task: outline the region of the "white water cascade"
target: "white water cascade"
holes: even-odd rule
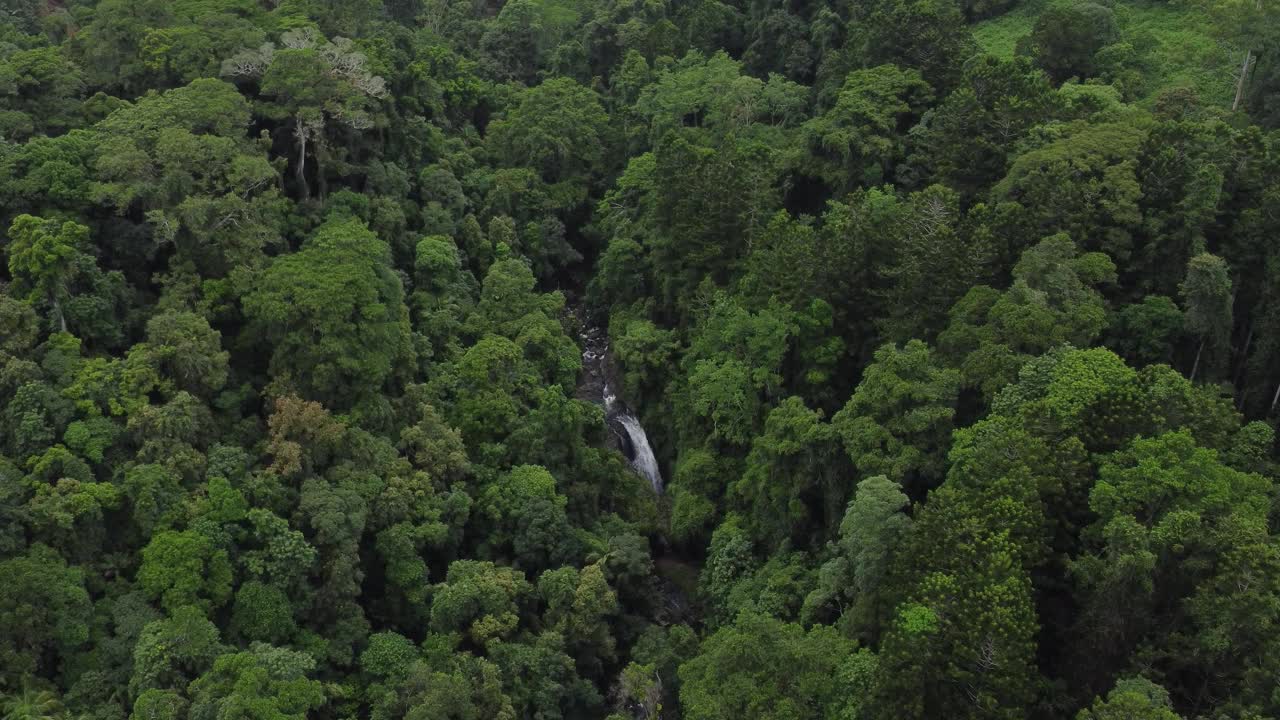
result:
[[[619,405],[607,382],[604,386],[604,404],[607,418],[615,420],[627,434],[632,452],[631,464],[634,470],[648,481],[656,494],[662,494],[664,488],[661,473],[647,436],[639,420],[624,407]]]

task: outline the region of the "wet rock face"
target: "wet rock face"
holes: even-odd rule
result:
[[[603,405],[606,386],[615,386],[614,371],[609,351],[608,338],[603,329],[589,325],[583,327],[579,336],[579,343],[582,348],[582,370],[575,396],[581,399]]]
[[[630,462],[634,462],[636,450],[625,427],[615,418],[611,418],[606,421],[610,431],[611,444],[616,444],[617,448]]]

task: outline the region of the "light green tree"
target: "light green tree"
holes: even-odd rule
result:
[[[218,608],[230,598],[232,583],[232,568],[226,551],[217,547],[211,539],[191,530],[181,531],[165,530],[154,535],[142,552],[142,563],[137,575],[137,583],[150,596],[170,611],[189,605],[209,610]]]
[[[89,236],[89,228],[77,223],[43,219],[28,215],[21,215],[15,218],[8,231],[10,242],[6,249],[9,270],[30,301],[48,305],[52,325],[62,332],[67,332],[65,308],[70,296],[70,284],[80,270],[83,263],[93,261],[86,255]]]

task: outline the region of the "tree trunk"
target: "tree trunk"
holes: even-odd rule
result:
[[[1237,84],[1235,96],[1231,109],[1233,112],[1239,109],[1243,98],[1247,77],[1252,59],[1251,49],[1246,49]],[[1257,0],[1255,7],[1258,11],[1262,9],[1262,0]]]
[[[1274,412],[1276,408],[1278,402],[1280,402],[1280,384],[1278,384],[1272,401],[1270,411]]]
[[[306,176],[305,167],[307,143],[307,130],[300,114],[295,119],[295,124],[299,154],[295,174],[300,187],[301,195],[301,199],[305,201],[310,198],[310,191]]]
[[[1237,84],[1234,100],[1231,108],[1232,112],[1238,110],[1243,98],[1246,80],[1252,57],[1250,50],[1246,50],[1244,56]]]
[[[1191,373],[1189,379],[1194,382],[1197,373],[1205,343],[1205,339],[1202,339],[1199,345]]]
[[[319,197],[322,202],[327,199],[328,189],[325,173],[324,164],[324,147],[319,140],[315,145],[315,165],[317,177],[317,188]]]

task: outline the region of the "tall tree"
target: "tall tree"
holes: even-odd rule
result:
[[[7,231],[11,242],[7,250],[9,271],[27,292],[28,299],[49,306],[51,325],[63,333],[67,331],[65,308],[70,296],[69,284],[81,270],[84,263],[93,261],[87,254],[88,248],[89,228],[77,223],[43,219],[28,215],[19,215]]]
[[[343,37],[328,41],[310,26],[285,32],[281,37],[279,47],[270,42],[255,49],[243,49],[223,63],[222,72],[225,76],[259,80],[261,93],[274,101],[261,107],[269,118],[290,120],[297,153],[294,163],[294,173],[300,197],[304,200],[311,198],[311,186],[306,164],[309,154],[318,160],[324,157],[327,124],[334,123],[358,131],[370,129],[375,124],[372,115],[378,101],[386,97],[386,80],[368,71],[366,55],[356,50],[352,41]],[[323,191],[325,180],[323,165],[314,171]]]
[[[1188,264],[1185,278],[1180,287],[1184,308],[1184,317],[1186,330],[1200,339],[1190,374],[1192,381],[1196,378],[1206,345],[1215,357],[1211,363],[1205,363],[1214,369],[1226,359],[1217,357],[1221,353],[1226,351],[1232,326],[1232,315],[1234,298],[1229,270],[1223,258],[1203,253],[1192,258]]]
[[[914,339],[901,348],[889,344],[877,351],[874,362],[865,370],[862,380],[844,408],[833,417],[832,425],[843,439],[845,450],[859,471],[865,475],[885,475],[902,484],[918,497],[942,480],[961,376],[957,371],[938,366],[927,344]]]
[[[343,411],[360,405],[368,412],[379,412],[376,394],[398,369],[413,361],[413,351],[400,278],[392,271],[389,247],[358,220],[338,217],[319,227],[297,253],[277,258],[265,272],[254,290],[242,301],[254,331],[271,344],[271,371],[283,387],[295,387],[316,400]]]

